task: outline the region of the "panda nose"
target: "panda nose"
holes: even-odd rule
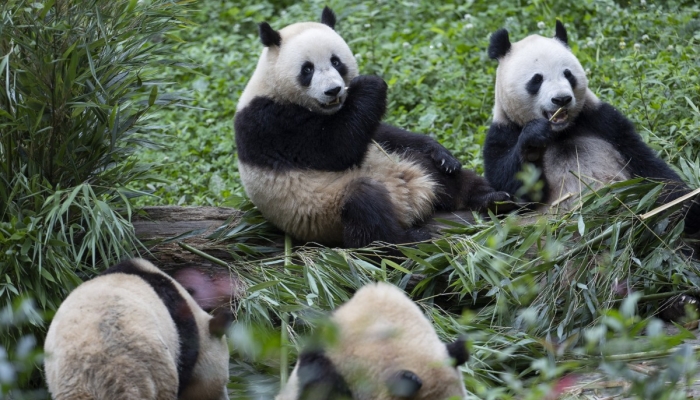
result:
[[[561,96],[559,97],[555,97],[551,98],[551,102],[558,106],[562,107],[570,103],[573,97],[569,96]]]
[[[338,86],[331,89],[325,91],[324,94],[328,96],[335,96],[340,92],[341,88],[341,86]]]

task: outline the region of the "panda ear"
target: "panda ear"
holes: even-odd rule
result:
[[[259,34],[262,44],[266,47],[275,46],[279,47],[281,44],[281,37],[278,31],[275,31],[267,22],[263,22],[259,24]]]
[[[455,360],[455,366],[459,366],[465,363],[469,358],[469,353],[466,347],[466,343],[465,339],[461,337],[451,343],[446,345],[449,356]]]
[[[492,34],[490,40],[490,44],[488,50],[488,54],[491,59],[497,60],[501,58],[507,54],[511,47],[508,32],[505,28],[502,28]]]
[[[555,38],[558,39],[568,46],[568,38],[566,30],[564,26],[560,20],[556,20]]]
[[[334,12],[327,6],[325,6],[322,12],[321,21],[321,23],[325,24],[331,28],[332,29],[336,28],[335,27],[336,21],[336,16]]]
[[[213,317],[209,322],[209,331],[212,336],[218,337],[222,337],[226,332],[230,326],[233,320],[233,315],[229,309],[225,308],[220,308],[215,311]]]

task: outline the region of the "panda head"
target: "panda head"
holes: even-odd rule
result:
[[[347,86],[358,73],[357,63],[348,45],[334,30],[336,19],[331,8],[325,7],[321,17],[321,23],[313,22],[294,23],[276,32],[266,21],[259,25],[259,34],[261,42],[265,46],[255,72],[239,101],[238,110],[242,109],[252,99],[259,96],[269,97],[280,103],[295,104],[319,113],[332,114],[341,109],[347,96]]]
[[[587,88],[588,82],[583,68],[568,46],[567,33],[562,23],[557,20],[555,38],[548,38],[537,35],[531,35],[515,43],[510,43],[507,29],[500,29],[491,36],[488,52],[490,58],[498,60],[496,83],[496,98],[494,110],[494,123],[512,122],[521,126],[534,119],[541,118],[551,119],[553,131],[561,131],[572,125],[581,111],[588,101],[593,102],[597,100]],[[554,113],[561,108],[563,109],[553,118]]]
[[[466,397],[466,389],[457,366],[466,362],[469,356],[463,340],[458,340],[449,345],[441,342],[430,322],[417,305],[395,286],[383,283],[364,286],[346,303],[334,312],[331,321],[337,329],[337,339],[324,346],[302,352],[288,382],[276,400],[324,399],[423,400],[443,400]]]

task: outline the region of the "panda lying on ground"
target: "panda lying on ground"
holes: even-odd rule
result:
[[[483,149],[486,177],[495,188],[514,195],[523,184],[515,177],[527,161],[540,168],[545,186],[543,202],[549,204],[570,193],[575,196],[562,204],[565,209],[572,208],[582,188],[639,177],[668,182],[664,202],[668,202],[688,192],[687,187],[676,173],[644,143],[631,122],[612,106],[599,100],[588,88],[586,75],[581,65],[568,47],[567,34],[563,25],[557,20],[555,38],[532,35],[514,43],[510,42],[507,30],[502,29],[492,34],[488,53],[490,57],[498,60],[493,118]],[[695,199],[686,210],[685,233],[693,233],[700,230],[700,205]]]
[[[440,341],[431,324],[415,303],[396,287],[385,283],[369,284],[357,291],[351,300],[334,311],[331,320],[338,329],[337,341],[323,348],[308,349],[302,352],[286,386],[281,391],[275,400],[396,400],[401,399],[424,400],[443,400],[466,397],[466,392],[461,374],[455,366],[465,363],[469,356],[462,339],[446,345]]]
[[[297,239],[347,247],[362,247],[374,241],[404,243],[428,239],[430,235],[419,226],[434,210],[483,209],[495,202],[508,199],[508,194],[494,191],[485,179],[466,169],[443,147],[430,137],[409,132],[381,123],[386,107],[387,84],[376,76],[358,76],[357,64],[346,42],[334,31],[335,15],[326,6],[320,22],[297,23],[275,32],[267,23],[261,23],[259,29],[260,39],[265,46],[255,71],[240,98],[235,119],[235,129],[241,179],[248,196],[268,220]]]
[[[45,342],[45,370],[49,391],[55,400],[96,399],[124,400],[139,399],[149,400],[172,399],[213,400],[229,399],[227,393],[229,350],[224,334],[233,319],[230,310],[220,310],[213,317],[202,310],[181,285],[147,261],[135,259],[120,263],[72,291],[59,308],[49,328]]]

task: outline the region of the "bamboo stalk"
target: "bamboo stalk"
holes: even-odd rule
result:
[[[176,243],[182,248],[187,251],[191,253],[206,259],[216,264],[224,267],[229,268],[229,264],[224,261],[219,259],[199,250],[181,242]]]
[[[698,188],[693,191],[670,202],[654,209],[640,216],[640,220],[645,220],[661,212],[678,204],[691,198],[700,193],[700,188]]]

